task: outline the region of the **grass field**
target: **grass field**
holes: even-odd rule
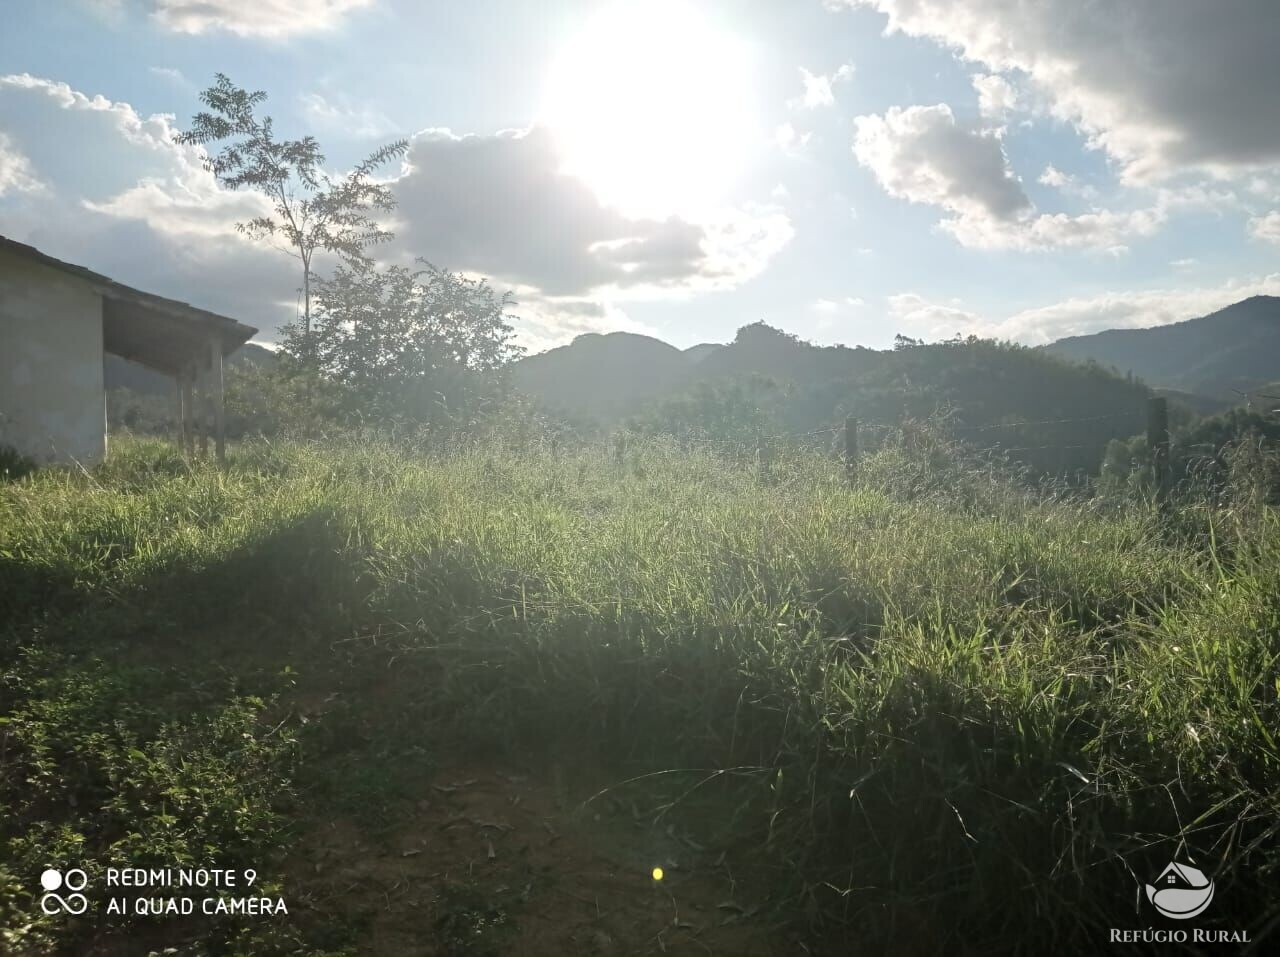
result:
[[[225,472],[190,466],[165,446],[131,439],[92,473],[45,471],[0,485],[0,951],[140,954],[170,946],[207,954],[739,952],[724,934],[745,922],[777,953],[1083,952],[1106,946],[1110,929],[1161,926],[1141,891],[1176,855],[1215,876],[1216,900],[1196,926],[1247,930],[1254,942],[1276,937],[1280,916],[1280,523],[1273,509],[1241,498],[1182,504],[1163,517],[1152,505],[1027,491],[996,470],[967,466],[943,450],[889,446],[866,458],[851,488],[836,464],[813,452],[778,458],[767,476],[737,462],[653,442],[632,445],[622,463],[604,448],[559,453],[478,448],[426,460],[381,444],[239,446]],[[559,846],[635,837],[636,895],[650,894],[647,864],[686,848],[689,907],[653,939],[625,940],[585,903],[539,951],[530,921],[575,875],[531,867],[514,877],[515,840],[477,839],[481,865],[432,870],[452,834],[449,806],[470,788],[459,769],[520,767],[566,815],[586,829]],[[44,916],[36,904],[37,874],[55,864],[85,867],[96,887],[106,866],[253,866],[267,891],[290,901],[286,920],[165,921],[124,915]],[[409,861],[420,898],[403,898],[371,864],[356,881],[380,890],[326,897],[333,875],[319,848],[340,823],[346,855]],[[695,878],[733,866],[740,899],[723,908]],[[414,816],[443,815],[416,852],[399,850]],[[682,904],[682,884],[669,879],[659,909]]]

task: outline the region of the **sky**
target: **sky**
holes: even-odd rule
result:
[[[262,108],[282,136],[315,135],[334,174],[345,172],[386,141],[408,139],[407,156],[380,171],[398,201],[380,263],[409,264],[419,257],[513,291],[518,341],[537,352],[587,332],[635,331],[681,346],[731,340],[739,326],[761,320],[811,341],[886,348],[897,334],[932,340],[972,334],[1035,344],[1107,328],[1148,326],[1199,316],[1253,294],[1280,295],[1280,3],[1270,0],[585,0],[429,2],[420,0],[6,0],[0,39],[0,233],[123,282],[254,323],[263,342],[297,314],[299,271],[293,259],[238,232],[235,225],[262,212],[259,197],[223,188],[204,166],[201,148],[176,144],[217,72],[269,96]]]

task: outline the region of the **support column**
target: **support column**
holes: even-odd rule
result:
[[[1148,445],[1151,456],[1156,500],[1163,505],[1167,499],[1170,485],[1170,437],[1168,419],[1167,399],[1163,397],[1151,397],[1148,402],[1148,412],[1147,429]]]
[[[210,341],[210,383],[209,398],[212,405],[214,424],[216,458],[219,465],[225,465],[225,406],[222,344],[220,338],[215,336]]]
[[[185,451],[184,430],[184,400],[182,380],[182,374],[180,370],[173,375],[175,390],[175,422],[174,437],[175,443],[180,452]]]
[[[196,359],[196,385],[198,394],[196,400],[196,418],[199,443],[199,454],[202,459],[208,457],[209,421],[209,407],[210,375],[207,366],[207,358]]]
[[[860,455],[859,436],[859,423],[858,418],[852,415],[848,415],[845,420],[844,433],[844,461],[847,481],[852,485]]]
[[[194,420],[193,371],[190,366],[185,366],[180,373],[181,413],[180,433],[184,454],[189,457],[194,457]]]

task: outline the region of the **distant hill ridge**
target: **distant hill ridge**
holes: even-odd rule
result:
[[[1050,353],[1076,360],[1091,359],[1124,373],[1130,372],[1153,386],[1216,398],[1238,398],[1234,390],[1246,393],[1280,377],[1280,297],[1254,296],[1203,317],[1142,329],[1114,329],[1088,335],[1065,338],[1044,347]]]
[[[838,378],[858,372],[876,352],[863,348],[815,346],[759,322],[742,328],[732,345],[700,344],[683,351],[653,337],[624,332],[580,335],[571,344],[521,359],[511,369],[515,386],[557,410],[608,420],[631,414],[647,401],[669,395],[710,380],[756,375],[787,381]]]
[[[1117,329],[1063,339],[1035,350],[943,352],[952,366],[964,354],[968,365],[988,363],[989,384],[972,375],[962,386],[959,371],[927,360],[928,350],[953,349],[954,343],[895,351],[816,346],[759,322],[743,327],[731,344],[700,343],[683,351],[654,337],[624,332],[583,334],[569,344],[519,360],[510,370],[515,386],[550,407],[575,416],[610,422],[630,416],[650,404],[719,382],[756,377],[789,384],[792,392],[805,394],[810,415],[829,415],[851,402],[853,392],[887,410],[891,395],[910,396],[912,407],[922,407],[932,398],[958,408],[977,405],[992,406],[991,389],[1023,375],[1011,372],[1013,365],[1026,366],[1034,353],[1074,362],[1092,361],[1123,376],[1128,374],[1200,413],[1211,412],[1243,399],[1238,393],[1265,391],[1280,378],[1280,297],[1254,296],[1204,317],[1143,329]],[[169,395],[174,387],[167,377],[109,355],[106,370],[107,388],[123,387],[144,395]],[[271,363],[272,351],[250,342],[228,358],[231,366]],[[1091,375],[1078,379],[1081,387],[1097,380]],[[927,349],[908,362],[902,354]]]
[[[731,345],[701,344],[682,351],[658,339],[631,333],[590,334],[577,337],[571,344],[519,360],[511,371],[516,386],[555,409],[608,422],[634,413],[646,404],[722,379],[763,376],[809,392],[823,391],[839,396],[842,382],[877,383],[880,391],[949,394],[945,397],[963,407],[966,396],[927,380],[913,381],[898,352],[836,346],[818,347],[759,322],[743,328]],[[1031,353],[1075,363],[1092,361],[1123,376],[1129,375],[1199,413],[1213,412],[1241,398],[1235,391],[1248,392],[1280,378],[1280,297],[1256,296],[1202,318],[1144,329],[1118,329],[1060,340],[1015,360],[1010,352],[982,352],[996,383],[1009,375],[1009,363],[1029,363]],[[975,380],[970,387],[984,392],[984,404],[991,404],[986,387]],[[925,349],[948,348],[955,344],[939,344]],[[1092,378],[1079,378],[1081,389]]]

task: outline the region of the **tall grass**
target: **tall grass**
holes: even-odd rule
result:
[[[904,950],[1029,951],[1098,946],[1110,928],[1151,925],[1139,892],[1175,853],[1217,874],[1218,895],[1203,924],[1252,930],[1255,941],[1277,923],[1280,810],[1280,552],[1275,511],[1202,510],[1164,518],[1154,508],[1027,492],[997,469],[968,469],[937,449],[890,444],[863,462],[851,488],[834,462],[805,451],[777,459],[766,474],[709,454],[641,440],[620,461],[607,449],[513,451],[483,446],[425,460],[385,444],[243,446],[224,473],[189,465],[160,446],[134,442],[91,475],[47,471],[0,486],[0,610],[9,622],[0,651],[9,675],[0,798],[11,812],[0,827],[14,876],[70,840],[106,860],[138,853],[138,840],[97,824],[96,809],[154,822],[162,796],[178,786],[188,798],[167,848],[241,842],[258,848],[288,844],[283,821],[263,816],[240,830],[204,812],[268,785],[286,796],[342,733],[319,717],[300,746],[280,747],[277,719],[294,729],[290,699],[377,672],[398,733],[427,735],[437,747],[571,748],[585,760],[623,772],[693,768],[726,809],[720,840],[750,848],[779,914],[823,940],[896,941]],[[179,736],[215,759],[228,722],[259,712],[253,759],[177,785],[171,768],[123,797],[112,768]],[[52,728],[48,686],[74,702],[72,679],[116,687],[124,718],[96,744]],[[32,918],[9,896],[8,933]],[[137,678],[137,656],[170,663]],[[82,795],[76,809],[51,799],[69,788]],[[58,934],[37,916],[24,934]],[[99,720],[86,713],[57,719],[82,727]],[[34,774],[49,800],[27,800]]]

